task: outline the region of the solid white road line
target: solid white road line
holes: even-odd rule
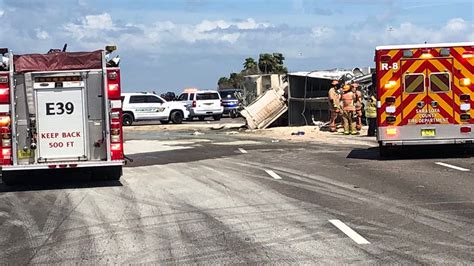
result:
[[[358,244],[370,244],[370,242],[366,240],[366,239],[339,220],[335,219],[337,220],[329,220],[330,224],[331,223],[349,237]]]
[[[471,171],[468,169],[452,165],[445,163],[439,162],[435,162],[435,164],[446,167],[457,170],[465,172]]]
[[[248,152],[242,148],[238,148],[239,151],[243,154],[247,154]]]
[[[268,174],[275,179],[279,180],[282,179],[280,176],[273,171],[271,170],[265,170],[267,173]]]

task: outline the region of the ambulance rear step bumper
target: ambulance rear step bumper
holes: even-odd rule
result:
[[[83,162],[76,162],[72,161],[64,162],[54,162],[37,164],[23,165],[6,165],[1,167],[1,172],[12,171],[36,170],[41,170],[52,169],[50,170],[59,169],[63,169],[86,168],[100,167],[123,166],[126,162],[122,160],[118,160],[116,161],[105,161]]]
[[[393,140],[385,141],[383,140],[379,142],[382,146],[393,146],[424,145],[428,145],[449,144],[470,144],[474,143],[474,139],[421,139],[419,140]]]

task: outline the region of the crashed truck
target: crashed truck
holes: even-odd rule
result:
[[[53,172],[63,174],[82,171],[100,179],[118,180],[122,174],[122,167],[124,163],[123,147],[121,98],[119,57],[112,58],[112,54],[116,47],[107,45],[106,50],[86,52],[67,52],[63,50],[51,50],[46,54],[31,54],[15,55],[6,48],[0,50],[1,57],[0,74],[0,117],[1,145],[0,162],[3,182],[7,184],[16,183],[21,177]]]
[[[247,126],[251,129],[263,129],[278,122],[278,125],[298,126],[313,125],[315,124],[324,127],[326,123],[320,121],[328,121],[329,117],[328,92],[331,86],[331,81],[335,79],[340,81],[341,84],[348,82],[355,82],[359,83],[363,96],[363,104],[369,97],[369,95],[375,95],[375,91],[373,83],[374,75],[373,69],[369,68],[355,68],[351,70],[336,69],[289,73],[285,79],[287,82],[269,87],[257,98],[241,112],[242,116],[247,120]]]
[[[382,46],[376,47],[375,56],[377,75],[377,88],[378,126],[377,138],[382,156],[390,155],[397,147],[408,145],[452,144],[461,145],[472,149],[474,141],[473,129],[474,125],[473,109],[474,103],[474,42],[467,43],[452,43]]]

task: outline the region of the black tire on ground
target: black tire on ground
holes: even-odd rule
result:
[[[131,126],[133,123],[133,115],[132,115],[129,113],[124,113],[122,119],[122,125],[125,126]]]
[[[111,166],[107,167],[101,167],[93,170],[93,178],[96,180],[118,181],[122,175],[122,166]]]
[[[168,120],[160,120],[160,123],[163,124],[169,124],[170,121]]]
[[[14,173],[12,172],[7,172],[3,171],[2,174],[2,182],[6,185],[15,185],[20,183],[19,177]]]
[[[189,117],[185,119],[187,120],[185,121],[193,121],[193,117]]]
[[[172,111],[170,115],[170,120],[175,124],[181,124],[183,121],[183,114],[179,111]]]
[[[221,119],[222,115],[214,115],[213,118],[215,121],[219,121]]]
[[[379,144],[379,154],[381,158],[388,158],[394,156],[394,153],[395,151],[393,147],[381,146],[383,145]]]
[[[232,109],[229,113],[230,118],[234,119],[235,118],[237,117],[237,111],[233,110]]]
[[[199,121],[204,121],[205,119],[205,117],[204,116],[200,116],[198,117]]]

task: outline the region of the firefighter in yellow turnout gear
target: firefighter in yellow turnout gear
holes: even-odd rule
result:
[[[360,131],[362,127],[362,114],[363,116],[362,109],[362,93],[360,90],[359,84],[357,83],[352,83],[351,85],[351,89],[354,94],[355,92],[356,98],[354,104],[356,111],[357,116],[356,119],[356,127],[357,131]]]
[[[355,104],[357,98],[356,93],[352,91],[350,86],[347,83],[343,88],[344,93],[343,93],[341,98],[342,102],[343,116],[343,120],[344,134],[347,135],[351,134],[356,136],[358,133],[356,127],[356,122],[357,116]]]
[[[338,86],[339,83],[338,80],[332,80],[332,85],[328,92],[329,107],[330,115],[330,125],[329,123],[330,132],[335,132],[337,131],[336,124],[336,119],[341,115],[340,106],[340,97],[341,97]]]

